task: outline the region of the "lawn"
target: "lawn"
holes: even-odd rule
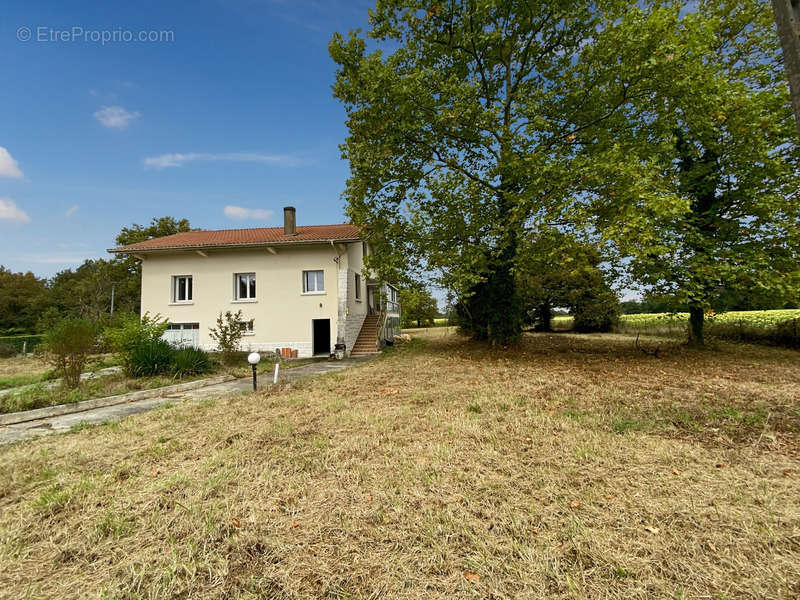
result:
[[[127,376],[122,373],[114,373],[82,382],[80,387],[70,390],[58,386],[52,387],[43,384],[28,386],[4,395],[0,396],[0,413],[8,413],[77,402],[90,399],[107,397],[140,390],[157,388],[209,377],[215,374],[207,374],[185,377],[178,379],[170,375],[153,376],[136,378]]]
[[[79,388],[72,390],[65,389],[47,380],[53,377],[52,372],[36,370],[44,368],[45,364],[41,359],[23,358],[4,359],[0,364],[0,369],[7,360],[13,364],[5,367],[9,370],[16,368],[17,372],[27,369],[28,374],[17,374],[0,378],[0,390],[13,389],[8,393],[0,394],[0,413],[16,412],[122,394],[134,391],[157,388],[190,381],[226,374],[242,378],[250,376],[252,372],[246,361],[246,353],[243,353],[235,365],[226,365],[217,360],[212,361],[213,370],[208,373],[179,377],[168,374],[144,377],[130,377],[120,372],[108,374],[82,382]],[[92,372],[120,363],[113,355],[98,355],[91,358],[84,372]],[[267,375],[271,375],[275,363],[267,357],[259,366],[259,373]],[[305,359],[282,361],[281,369],[294,368],[312,361]]]
[[[44,374],[49,368],[47,364],[38,357],[30,356],[17,356],[8,358],[0,358],[0,378],[25,377],[31,377]]]
[[[468,343],[441,329],[361,367],[272,391],[174,406],[124,420],[0,449],[0,588],[8,597],[109,598],[651,598],[790,598],[800,593],[800,354],[776,348],[724,345],[704,354],[664,341],[660,360],[637,351],[629,335],[526,335],[519,348],[505,351]]]

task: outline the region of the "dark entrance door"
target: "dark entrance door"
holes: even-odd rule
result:
[[[312,322],[313,326],[312,349],[314,355],[321,354],[330,355],[330,319],[313,319]]]

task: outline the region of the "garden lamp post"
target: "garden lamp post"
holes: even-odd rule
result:
[[[253,375],[253,390],[256,391],[257,389],[257,366],[261,358],[259,353],[254,352],[249,354],[247,359],[249,363],[252,367]]]

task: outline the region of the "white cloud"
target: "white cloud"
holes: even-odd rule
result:
[[[94,117],[105,127],[116,129],[125,129],[131,121],[139,117],[141,113],[135,112],[131,112],[120,106],[112,106],[110,107],[103,107],[94,113]]]
[[[230,219],[239,220],[269,220],[274,215],[274,211],[263,209],[250,209],[242,207],[230,205],[226,205],[223,210],[224,215]]]
[[[298,158],[287,155],[276,155],[252,153],[172,153],[145,158],[143,162],[146,168],[162,169],[174,167],[181,167],[187,163],[199,161],[253,162],[272,166],[285,167],[293,167],[298,166],[302,163]]]
[[[26,223],[31,221],[30,217],[21,209],[18,207],[12,199],[7,197],[5,198],[0,198],[0,220],[5,220],[22,223]]]
[[[70,217],[74,215],[79,209],[79,205],[75,204],[68,208],[67,210],[64,214],[65,217]]]
[[[24,176],[19,168],[17,161],[12,157],[6,148],[0,146],[0,177],[21,178]]]

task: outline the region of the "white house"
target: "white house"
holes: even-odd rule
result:
[[[359,227],[349,224],[296,227],[296,213],[292,206],[284,208],[284,227],[184,232],[108,250],[133,255],[142,260],[141,312],[168,318],[171,326],[165,337],[174,343],[212,349],[216,346],[208,334],[221,312],[242,310],[242,349],[274,351],[281,348],[293,348],[302,357],[333,354],[336,344],[343,344],[345,353],[355,355],[377,352],[384,339],[390,340],[399,325],[400,310],[396,287],[369,279],[364,268],[364,257],[369,251],[369,243],[362,239]]]

